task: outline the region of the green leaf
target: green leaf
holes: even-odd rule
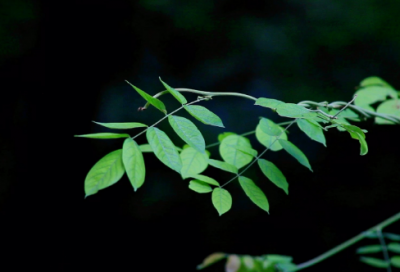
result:
[[[371,266],[379,268],[387,268],[389,265],[390,264],[385,261],[384,260],[370,257],[362,257],[361,256],[360,261],[365,263]]]
[[[261,170],[266,177],[278,187],[284,190],[285,193],[288,194],[288,189],[289,185],[285,177],[281,171],[271,162],[264,159],[258,159],[258,164]]]
[[[259,123],[261,130],[265,133],[271,136],[278,136],[281,134],[282,130],[283,129],[272,121],[266,118],[261,118],[260,122]]]
[[[241,258],[243,263],[248,270],[252,271],[253,268],[254,270],[255,264],[253,257],[252,257],[248,255],[244,255],[246,256],[242,256],[242,258]]]
[[[291,263],[279,263],[275,266],[278,268],[282,271],[288,272],[295,271],[297,270],[297,266],[295,264]]]
[[[225,265],[225,272],[240,272],[241,265],[241,261],[239,256],[234,254],[230,254],[232,255],[229,255],[228,259]]]
[[[150,145],[148,144],[141,144],[143,145],[139,145],[139,148],[142,153],[147,152],[147,153],[149,152],[153,152],[153,151]]]
[[[126,138],[131,136],[128,134],[110,133],[93,133],[93,134],[75,135],[75,137],[93,138],[94,139],[109,139],[122,138]]]
[[[400,268],[400,256],[393,256],[390,261],[391,261],[391,263],[394,267],[399,268]]]
[[[339,113],[338,117],[343,118],[345,118],[354,121],[360,121],[359,115],[355,113],[355,112],[348,108],[346,109],[340,113]],[[331,109],[329,113],[329,114],[334,116],[335,115],[340,111],[336,109]]]
[[[217,187],[213,189],[212,196],[212,202],[214,206],[218,212],[220,216],[230,210],[232,205],[232,198],[230,194],[227,190]]]
[[[265,195],[259,187],[250,179],[243,176],[239,176],[239,182],[246,194],[252,201],[255,204],[262,209],[269,213],[269,204],[267,199]]]
[[[378,77],[374,76],[366,78],[360,82],[360,86],[363,87],[365,87],[373,85],[378,85],[389,88],[394,89],[394,88],[385,81],[382,79]]]
[[[198,175],[192,175],[191,177],[201,181],[212,185],[219,186],[219,183],[215,180],[214,179],[207,176],[201,175],[200,175],[196,174]]]
[[[263,132],[259,124],[256,128],[256,137],[259,142],[263,145],[267,147],[272,151],[278,151],[282,149],[282,147],[278,141],[276,140],[278,137],[279,136],[274,137],[267,134]],[[283,132],[279,138],[282,139],[287,139],[287,136],[283,128],[281,128],[282,133]]]
[[[229,163],[229,164],[233,165],[239,169],[252,161],[252,156],[239,151],[238,151],[236,147],[241,148],[241,147],[246,148],[251,148],[251,145],[244,137],[236,135],[230,135],[223,139],[220,145],[219,149],[221,156],[225,162]]]
[[[211,159],[208,160],[209,164],[210,165],[216,168],[218,168],[222,170],[236,174],[238,173],[238,168],[235,166],[225,162],[217,160],[212,159]]]
[[[279,115],[284,117],[295,118],[316,118],[317,114],[313,112],[310,112],[309,110],[302,106],[296,104],[290,103],[284,103],[279,105],[278,104],[277,110],[276,110]]]
[[[91,168],[86,177],[85,182],[85,189],[86,197],[90,195],[96,194],[100,190],[106,188],[116,183],[123,175],[125,171],[122,160],[122,149],[118,149],[109,153],[102,158]]]
[[[139,147],[135,141],[131,138],[127,138],[124,142],[122,152],[122,157],[124,166],[128,177],[135,191],[142,186],[145,180],[145,168],[144,159]]]
[[[388,250],[393,252],[396,253],[400,253],[400,243],[389,243],[388,246]]]
[[[140,127],[147,127],[147,125],[140,123],[133,122],[125,123],[103,123],[92,121],[93,122],[97,124],[108,128],[115,129],[130,129]]]
[[[293,259],[291,256],[280,255],[272,254],[267,254],[269,255],[265,255],[267,260],[276,263],[291,263]]]
[[[379,105],[377,109],[377,113],[382,114],[386,114],[393,115],[399,118],[400,118],[400,100],[398,99],[393,99],[384,102]],[[382,118],[376,117],[374,121],[378,124],[395,124],[395,123]]]
[[[326,142],[324,134],[322,129],[319,127],[311,123],[307,120],[303,119],[297,119],[297,123],[300,129],[309,137],[313,140],[318,142],[322,144],[326,147]]]
[[[212,112],[206,108],[202,106],[194,105],[185,105],[184,107],[189,113],[191,115],[198,120],[206,124],[220,127],[224,127],[224,126],[220,118]]]
[[[190,189],[198,193],[208,193],[213,191],[210,185],[204,182],[197,180],[191,180],[189,184],[189,189]]]
[[[186,148],[181,152],[180,157],[182,162],[182,166],[181,173],[183,179],[187,178],[200,173],[204,171],[207,167],[208,165],[208,157],[204,152],[204,154],[191,147],[187,147],[189,148]]]
[[[175,89],[171,87],[166,83],[161,80],[161,77],[159,77],[159,79],[166,89],[168,91],[182,104],[188,103],[185,97],[179,92],[175,90]]]
[[[394,97],[392,98],[397,97],[397,92],[394,90],[386,87],[378,86],[367,86],[367,87],[359,89],[355,94],[357,96],[354,102],[355,105],[358,106],[362,107],[367,106],[379,101],[383,101],[387,99],[385,98],[388,96]]]
[[[258,105],[264,107],[269,108],[275,111],[280,104],[284,104],[284,102],[278,100],[265,98],[258,98],[255,103],[255,105]]]
[[[396,241],[400,241],[400,236],[399,234],[387,233],[382,233],[385,235],[383,236],[391,240]]]
[[[183,117],[171,115],[168,118],[169,122],[171,126],[181,139],[187,143],[187,144],[196,149],[201,153],[205,153],[205,142],[203,137],[201,133],[193,123],[189,120]]]
[[[227,254],[219,252],[215,252],[217,253],[214,253],[205,258],[201,264],[197,266],[197,270],[200,270],[209,266],[221,260],[226,258],[227,256]]]
[[[237,135],[236,133],[230,132],[223,132],[225,133],[220,133],[218,136],[218,141],[221,142],[222,142],[224,138],[226,138],[228,136],[233,135]]]
[[[382,249],[381,245],[377,244],[378,245],[371,245],[367,246],[359,247],[356,252],[358,254],[367,254],[381,252],[382,250]]]
[[[241,146],[234,146],[234,148],[243,153],[249,155],[253,157],[256,157],[258,153],[258,151],[252,148]]]
[[[147,130],[146,135],[148,141],[157,158],[167,166],[179,173],[182,168],[182,164],[181,159],[175,146],[166,134],[162,130],[152,127]]]
[[[365,139],[365,135],[363,131],[359,128],[355,126],[351,125],[342,125],[342,127],[348,131],[353,139],[355,139],[359,140],[360,144],[360,155],[364,155],[368,153],[368,147],[367,143]]]
[[[142,90],[131,84],[130,82],[126,81],[129,85],[135,89],[146,101],[162,112],[166,114],[167,112],[164,103],[158,99],[153,97]]]
[[[313,171],[305,154],[292,143],[286,140],[279,139],[279,142],[285,150],[286,151],[291,155],[301,164],[306,167],[311,171]]]

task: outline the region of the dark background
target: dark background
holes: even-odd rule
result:
[[[374,75],[382,77],[396,87],[400,86],[398,76],[400,56],[400,3],[396,1],[351,0],[219,1],[148,0],[136,1],[57,1],[53,4],[26,0],[0,0],[0,79],[2,123],[0,137],[0,209],[2,260],[16,266],[38,267],[49,266],[58,272],[81,268],[109,268],[114,270],[157,271],[192,271],[208,254],[218,251],[250,255],[280,254],[293,256],[296,264],[309,260],[399,211],[399,127],[374,125],[371,121],[359,125],[368,130],[367,139],[370,149],[366,156],[359,156],[359,144],[346,133],[331,130],[326,135],[328,148],[310,140],[295,127],[288,137],[309,157],[314,173],[308,171],[283,152],[267,153],[266,158],[272,160],[285,173],[290,185],[290,195],[271,185],[255,166],[247,174],[265,191],[270,203],[270,216],[253,205],[236,182],[227,187],[233,197],[233,208],[220,218],[212,206],[210,194],[200,195],[187,189],[188,182],[156,160],[152,154],[144,154],[148,173],[145,184],[134,194],[126,176],[116,184],[84,200],[84,178],[95,162],[110,151],[121,148],[122,140],[95,140],[74,138],[73,135],[107,131],[90,121],[119,122],[133,121],[151,124],[163,116],[154,107],[140,113],[135,110],[145,102],[124,80],[126,79],[151,94],[162,91],[158,76],[174,87],[185,87],[209,91],[238,92],[296,103],[302,100],[327,101],[349,101],[362,78]],[[221,97],[202,103],[221,117],[226,128],[222,129],[198,124],[208,144],[216,142],[218,133],[228,131],[243,133],[254,129],[260,116],[280,120],[267,109],[253,106],[253,101]],[[376,271],[360,263],[353,247],[313,267],[308,271]],[[205,172],[222,183],[232,177],[226,173],[208,168]],[[183,145],[164,122],[159,127],[168,132],[176,145]],[[166,95],[163,99],[170,111],[179,105]],[[218,148],[211,148],[212,157],[219,159]],[[399,232],[399,224],[388,227],[387,231]],[[222,263],[207,271],[224,271]],[[249,136],[255,148],[262,149],[253,136]],[[188,94],[188,100],[194,100],[197,96]],[[144,143],[146,137],[140,137],[137,142]]]

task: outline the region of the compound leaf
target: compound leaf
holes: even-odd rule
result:
[[[96,193],[100,190],[108,187],[116,183],[123,175],[125,171],[122,160],[122,149],[118,149],[109,153],[102,158],[91,168],[86,177],[85,182],[85,190],[86,196],[92,195]]]
[[[157,158],[167,166],[179,173],[182,168],[182,164],[181,159],[175,146],[166,134],[161,130],[154,127],[150,127],[146,133],[146,137],[153,151]]]
[[[131,138],[127,138],[124,142],[122,152],[122,157],[124,166],[128,177],[135,191],[142,186],[145,180],[145,168],[144,159],[139,147],[135,141]]]

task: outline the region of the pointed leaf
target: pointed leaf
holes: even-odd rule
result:
[[[212,167],[218,168],[222,170],[236,174],[238,173],[238,168],[235,166],[225,162],[217,160],[211,159],[209,159],[209,165],[214,166]]]
[[[213,264],[227,257],[227,254],[219,252],[215,252],[217,253],[214,253],[205,258],[203,262],[199,265],[197,266],[197,270],[200,270]]]
[[[396,117],[400,118],[400,100],[398,99],[391,99],[393,100],[388,100],[380,104],[377,109],[377,113],[383,114],[387,114],[396,116]],[[378,124],[395,124],[395,123],[382,118],[376,117],[374,121]]]
[[[103,123],[92,121],[95,123],[102,126],[113,129],[130,129],[140,127],[148,127],[147,125],[140,123],[133,122],[125,123]]]
[[[236,133],[230,132],[223,132],[225,133],[220,133],[218,136],[218,141],[221,142],[222,142],[222,140],[228,136],[233,135],[237,135]]]
[[[272,121],[266,118],[261,118],[260,122],[259,123],[261,130],[265,133],[271,136],[278,136],[281,134],[282,130],[283,129]]]
[[[239,256],[232,254],[230,255],[229,256],[225,266],[225,272],[239,272],[240,266],[241,268],[241,262]]]
[[[389,243],[388,246],[388,250],[393,252],[395,253],[399,253],[400,255],[400,243]]]
[[[262,191],[251,179],[241,176],[239,178],[239,182],[246,194],[252,201],[254,203],[259,207],[269,213],[269,204],[267,199],[265,195]]]
[[[252,161],[252,156],[244,153],[237,150],[236,147],[251,148],[251,145],[244,137],[236,135],[230,135],[223,139],[220,145],[219,149],[221,156],[225,162],[235,166],[239,169]]]
[[[204,182],[197,180],[192,180],[191,182],[190,180],[189,187],[190,189],[198,193],[208,193],[213,191],[210,185]]]
[[[217,187],[213,189],[212,196],[212,202],[214,206],[218,212],[220,216],[230,210],[232,205],[232,198],[230,194],[227,190]]]
[[[278,105],[278,106],[276,110],[279,115],[284,117],[295,118],[316,118],[317,114],[313,112],[311,112],[304,107],[296,104],[290,103],[285,103]]]
[[[166,114],[167,112],[164,103],[158,99],[153,97],[142,90],[131,84],[130,82],[126,81],[129,85],[135,89],[146,101],[162,112]]]
[[[181,139],[187,143],[187,144],[196,149],[200,152],[204,153],[205,151],[205,142],[203,137],[201,133],[193,123],[189,120],[183,117],[171,115],[168,118],[169,122],[171,126]]]
[[[147,130],[146,135],[148,141],[157,158],[167,166],[179,173],[182,168],[182,164],[181,159],[175,146],[166,134],[161,130],[157,128],[152,127]]]
[[[180,156],[182,163],[181,176],[182,174],[183,179],[187,178],[200,173],[204,171],[207,168],[208,164],[208,157],[204,152],[204,154],[191,147],[187,147],[189,148],[185,148],[181,153]]]
[[[108,187],[116,183],[123,175],[125,171],[122,161],[122,149],[118,149],[109,153],[102,158],[91,168],[86,177],[85,182],[85,189],[86,197],[92,195],[96,193],[100,190]]]
[[[322,129],[319,127],[311,123],[307,120],[303,119],[297,119],[297,123],[300,129],[308,136],[313,140],[318,142],[322,144],[326,147],[326,143],[324,134]]]
[[[400,256],[393,256],[390,261],[391,261],[391,263],[394,267],[399,268],[400,268]]]
[[[342,127],[348,131],[353,139],[355,139],[359,140],[360,144],[360,155],[364,155],[368,153],[368,147],[367,143],[365,139],[365,135],[363,131],[359,128],[355,126],[351,125],[342,125]]]
[[[356,252],[358,254],[367,254],[381,252],[382,250],[382,249],[381,245],[377,244],[378,245],[371,245],[367,246],[359,247]]]
[[[306,167],[311,171],[313,171],[305,154],[292,143],[286,140],[283,140],[279,139],[279,142],[285,150],[286,151],[292,156],[301,164]]]
[[[362,257],[361,256],[360,261],[365,263],[371,266],[379,268],[386,268],[390,265],[385,260],[369,257]]]
[[[278,100],[265,98],[258,98],[255,103],[255,105],[259,105],[260,106],[269,108],[273,110],[277,110],[276,109],[280,104],[284,104],[284,102]]]
[[[128,134],[110,133],[91,133],[93,134],[75,135],[75,137],[93,138],[94,139],[109,139],[122,138],[126,138],[131,136]]]
[[[182,104],[188,103],[187,102],[187,101],[183,95],[182,94],[171,87],[166,83],[161,80],[161,77],[159,77],[159,79],[166,89],[167,90]]]
[[[278,141],[277,142],[277,138],[282,139],[287,139],[287,136],[282,127],[281,130],[283,133],[279,136],[273,137],[275,136],[271,136],[263,132],[259,124],[256,128],[256,137],[259,142],[263,145],[269,148],[269,150],[274,151],[278,151],[282,149],[282,147]]]
[[[135,191],[144,184],[145,177],[145,168],[144,159],[142,153],[139,148],[136,142],[132,138],[128,138],[124,141],[123,148],[122,157],[124,166],[128,177]]]
[[[191,177],[201,181],[212,185],[219,186],[219,183],[215,180],[214,179],[207,176],[201,175],[195,175],[191,176]]]
[[[375,76],[370,77],[366,78],[360,82],[360,86],[363,87],[374,85],[382,86],[385,87],[393,89],[393,87],[387,83],[387,82],[380,78]]]
[[[189,113],[191,115],[198,120],[206,124],[220,127],[224,127],[222,122],[220,118],[212,112],[206,108],[202,106],[194,105],[185,105],[184,107]]]
[[[261,170],[266,177],[278,187],[284,190],[285,193],[288,194],[288,190],[289,184],[288,184],[286,179],[282,172],[271,162],[264,159],[258,159],[258,164]]]
[[[393,241],[400,241],[400,235],[398,234],[388,233],[384,233],[384,237],[389,239]]]

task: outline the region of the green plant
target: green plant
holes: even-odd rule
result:
[[[146,128],[133,137],[126,133],[99,133],[80,135],[75,137],[102,139],[125,138],[122,148],[109,153],[99,160],[89,172],[85,180],[85,189],[86,197],[114,184],[126,173],[135,191],[143,185],[146,171],[142,152],[153,152],[160,161],[186,179],[190,178],[189,189],[199,193],[211,193],[212,203],[220,216],[230,210],[232,203],[232,198],[225,186],[237,179],[246,194],[255,205],[269,213],[269,202],[262,190],[250,179],[242,175],[257,162],[262,173],[273,183],[287,194],[289,193],[289,185],[283,173],[271,162],[261,158],[268,150],[275,151],[284,150],[302,165],[312,171],[312,168],[305,154],[288,139],[287,130],[295,123],[311,139],[325,145],[324,132],[332,128],[348,132],[352,138],[358,140],[360,147],[360,156],[369,153],[364,130],[348,122],[358,122],[374,117],[377,124],[400,124],[400,104],[397,91],[385,81],[377,77],[369,77],[362,81],[355,95],[349,102],[325,102],[303,101],[296,104],[284,102],[268,98],[257,98],[240,93],[218,92],[207,92],[184,88],[174,89],[160,79],[166,90],[152,96],[128,82],[148,103],[138,110],[144,110],[151,105],[166,115],[150,126],[139,123],[94,123],[113,129],[121,129]],[[256,101],[255,105],[267,108],[291,120],[281,123],[276,123],[266,118],[261,118],[255,130],[241,135],[230,132],[221,133],[218,137],[219,142],[207,146],[201,133],[193,122],[174,113],[184,109],[197,120],[209,125],[223,127],[222,119],[206,108],[195,104],[212,99],[218,96],[235,96]],[[197,268],[201,269],[221,259],[228,258],[227,267],[232,271],[238,271],[242,266],[248,271],[273,271],[277,269],[284,271],[295,271],[303,269],[331,256],[375,232],[381,242],[380,247],[385,254],[385,260],[378,260],[362,256],[361,261],[373,266],[384,267],[399,266],[399,256],[395,256],[390,261],[383,236],[382,228],[400,219],[399,213],[361,235],[357,236],[326,253],[306,263],[297,265],[293,264],[291,257],[278,255],[267,255],[258,257],[229,255],[220,252],[211,255]],[[234,174],[232,178],[221,185],[215,179],[201,174],[209,165]],[[181,148],[175,146],[166,133],[156,127],[159,123],[167,118],[174,132],[187,144]],[[168,114],[164,104],[158,97],[170,93],[183,105]],[[260,154],[252,146],[250,140],[244,136],[254,134],[259,142],[266,147]],[[211,153],[206,149],[218,145],[222,161],[209,158]],[[182,93],[187,92],[200,95],[193,102],[188,102]],[[147,144],[138,145],[135,139],[146,132]],[[378,250],[377,246],[369,248],[361,248],[360,253],[370,253],[371,249]],[[398,250],[398,244],[389,244],[389,250]],[[381,102],[375,111],[371,105]],[[392,238],[398,236],[391,234]]]

